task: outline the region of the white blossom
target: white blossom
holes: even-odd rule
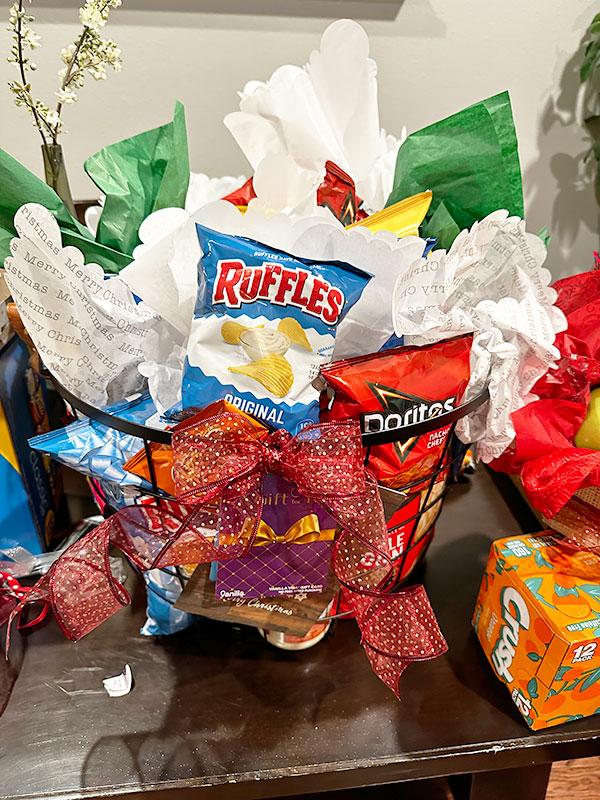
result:
[[[64,65],[58,72],[60,84],[55,94],[58,100],[56,110],[52,110],[42,101],[33,97],[30,83],[26,80],[8,82],[16,105],[26,107],[32,115],[33,124],[37,126],[45,143],[50,140],[56,143],[58,135],[64,131],[61,115],[62,107],[76,102],[78,98],[76,90],[84,86],[86,74],[97,80],[106,80],[108,65],[116,72],[122,71],[121,51],[114,41],[101,38],[100,31],[105,25],[111,10],[121,6],[121,0],[87,0],[79,10],[79,18],[83,29],[76,39],[60,51],[60,58]],[[23,10],[23,0],[14,3],[9,10],[9,29],[12,33],[13,43],[7,60],[18,68],[22,77],[36,70],[37,66],[29,57],[29,52],[39,47],[41,38],[29,25],[36,20]]]
[[[76,102],[77,96],[75,92],[70,89],[63,89],[61,88],[55,93],[58,99],[61,104],[70,104]]]
[[[85,5],[85,6],[79,9],[79,13],[80,21],[83,26],[97,30],[105,24],[106,20],[103,16],[101,11],[93,0],[89,0]]]

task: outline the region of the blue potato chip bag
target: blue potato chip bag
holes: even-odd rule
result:
[[[318,393],[312,385],[321,365],[331,360],[338,324],[360,296],[371,275],[346,263],[309,260],[296,257],[249,239],[228,235],[197,225],[197,232],[203,255],[199,264],[199,288],[184,367],[182,393],[183,407],[202,407],[223,398],[240,409],[275,427],[282,427],[294,434],[308,424],[318,421]]]
[[[89,477],[106,481],[113,485],[152,488],[145,479],[123,470],[123,465],[144,446],[142,439],[116,430],[85,417],[62,428],[28,439],[31,448],[48,454],[54,459]],[[135,396],[106,406],[103,410],[123,419],[145,425],[150,422],[151,426],[156,428],[165,427],[159,421],[158,414],[148,391]]]
[[[196,619],[195,615],[175,608],[174,604],[182,592],[182,584],[177,575],[176,567],[169,567],[145,571],[144,578],[147,589],[147,620],[139,632],[145,636],[171,635],[185,629],[193,624]]]

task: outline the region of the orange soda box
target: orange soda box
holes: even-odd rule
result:
[[[560,535],[548,531],[538,534],[500,539],[493,543],[479,593],[473,619],[473,626],[486,655],[499,679],[506,683],[514,701],[530,728],[539,729],[600,713],[600,556],[588,552],[568,549],[560,544]]]

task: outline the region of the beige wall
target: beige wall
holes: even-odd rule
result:
[[[177,97],[186,105],[192,168],[215,175],[248,171],[246,161],[222,123],[224,114],[237,107],[236,91],[250,78],[265,79],[282,63],[304,63],[327,23],[342,15],[359,19],[370,34],[373,55],[379,64],[381,123],[396,135],[404,124],[412,131],[485,97],[508,88],[512,96],[525,181],[527,226],[535,231],[547,223],[552,235],[548,265],[556,277],[590,267],[593,249],[598,249],[599,213],[582,161],[587,145],[575,117],[581,38],[599,4],[585,0],[405,0],[401,2],[355,2],[328,0],[125,0],[106,32],[123,47],[124,72],[110,75],[105,83],[89,82],[78,104],[66,110],[65,119],[69,134],[63,138],[74,195],[79,199],[94,197],[94,188],[82,171],[83,160],[101,146],[169,120]],[[45,46],[35,54],[39,65],[33,88],[44,98],[54,92],[59,50],[75,36],[78,2],[67,0],[34,0],[32,7]],[[22,109],[13,108],[7,91],[1,95],[0,145],[36,172],[40,171],[39,139]],[[0,63],[0,88],[12,74],[11,66]],[[2,23],[1,48],[7,53],[10,39]]]

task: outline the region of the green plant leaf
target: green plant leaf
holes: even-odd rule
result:
[[[595,70],[597,65],[597,57],[600,51],[600,41],[596,40],[592,40],[586,48],[584,61],[580,70],[580,78],[581,82],[585,82]]]
[[[588,130],[595,142],[600,136],[600,115],[592,115],[585,118],[585,123]]]
[[[541,660],[542,660],[542,656],[539,654],[535,652],[529,652],[528,654],[527,652],[527,657],[532,661],[537,662]]]
[[[543,226],[540,230],[536,235],[543,241],[545,246],[548,247],[551,239],[551,235],[549,233],[547,226]]]
[[[536,678],[531,678],[527,685],[527,690],[531,698],[538,698],[538,684]]]

